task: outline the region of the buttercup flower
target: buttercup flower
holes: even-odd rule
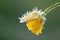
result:
[[[41,15],[44,13],[42,10],[37,10],[39,9],[35,8],[33,10],[24,14],[21,18],[19,16],[20,22],[21,23],[27,22],[26,23],[26,25],[28,29],[29,30],[36,35],[39,35],[39,33],[42,33],[43,25],[46,19],[44,16]]]
[[[24,23],[25,22],[28,29],[29,30],[36,35],[40,35],[38,34],[43,32],[42,31],[44,23],[46,20],[45,16],[52,10],[58,7],[60,7],[60,2],[56,3],[53,5],[49,7],[43,11],[41,10],[36,9],[38,8],[34,8],[33,10],[26,13],[20,18],[21,17],[17,17],[20,19],[20,23]]]

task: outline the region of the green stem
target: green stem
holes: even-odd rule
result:
[[[57,3],[51,6],[44,10],[44,12],[43,16],[45,16],[52,10],[60,6],[60,2]]]

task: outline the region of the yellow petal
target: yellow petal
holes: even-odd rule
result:
[[[37,35],[42,32],[42,19],[40,18],[35,18],[37,19],[33,19],[29,21],[26,23],[27,27],[30,31],[36,35]]]

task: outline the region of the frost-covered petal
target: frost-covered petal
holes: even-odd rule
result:
[[[33,11],[26,12],[21,18],[20,20],[21,22],[20,23],[26,22],[35,18],[39,18],[37,17],[42,16],[43,12],[42,10],[39,10],[35,7],[33,10]]]

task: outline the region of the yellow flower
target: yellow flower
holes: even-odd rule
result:
[[[19,16],[20,22],[21,23],[27,22],[26,23],[26,25],[28,29],[29,30],[36,35],[39,35],[39,33],[42,33],[43,25],[46,19],[43,15],[42,17],[43,11],[39,10],[36,8],[34,8],[33,11],[27,12],[27,13],[23,15],[24,16],[20,18]]]

